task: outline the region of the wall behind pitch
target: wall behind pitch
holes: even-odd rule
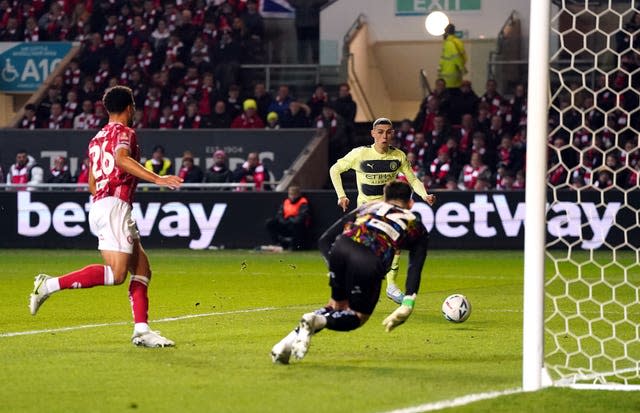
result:
[[[278,180],[282,177],[283,171],[288,168],[316,134],[316,129],[288,129],[275,131],[261,130],[208,129],[190,130],[160,130],[142,129],[137,131],[138,142],[141,148],[143,158],[151,157],[153,146],[161,145],[165,148],[166,156],[180,167],[183,151],[190,150],[193,154],[195,163],[204,169],[212,167],[212,154],[220,148],[226,151],[230,169],[234,169],[237,164],[244,162],[249,152],[258,152],[262,161],[271,173],[273,179]],[[89,141],[97,131],[63,130],[44,130],[0,129],[0,165],[6,167],[14,162],[17,150],[25,150],[36,159],[41,166],[48,168],[53,166],[54,157],[61,156],[68,158],[72,176],[86,154]]]
[[[271,243],[264,226],[266,219],[272,216],[286,195],[281,193],[183,191],[169,192],[149,192],[137,192],[133,212],[145,246],[205,249],[210,247],[249,248]],[[431,234],[430,248],[469,249],[523,249],[525,207],[524,192],[490,193],[440,192],[436,206],[432,208],[418,201],[413,209],[419,212]],[[0,248],[96,248],[96,238],[90,233],[87,221],[89,203],[88,194],[83,192],[5,192],[0,193]],[[624,228],[633,227],[636,222],[635,212],[625,206],[625,200],[634,205],[640,204],[638,194],[607,192],[604,203],[596,191],[582,193],[580,203],[575,198],[576,191],[560,194],[559,201],[551,207],[547,217],[547,232],[549,241],[560,236],[582,249],[599,249],[607,242],[613,245],[623,245],[625,238]],[[316,191],[307,193],[312,208],[314,227],[311,237],[313,241],[334,221],[342,215],[332,191]],[[638,247],[637,227],[627,235],[630,248]],[[349,197],[355,201],[353,192]]]

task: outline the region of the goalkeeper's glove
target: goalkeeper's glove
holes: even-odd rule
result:
[[[410,296],[405,296],[403,300],[401,305],[388,316],[384,319],[382,323],[385,327],[386,332],[390,332],[396,327],[404,323],[408,319],[412,312],[415,304],[415,299],[416,295],[414,294]]]

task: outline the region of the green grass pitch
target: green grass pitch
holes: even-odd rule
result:
[[[515,388],[521,385],[522,297],[522,254],[518,252],[469,251],[432,251],[426,264],[416,310],[408,322],[391,333],[385,333],[380,321],[396,306],[384,297],[366,326],[349,333],[323,331],[314,337],[305,360],[285,366],[270,363],[269,348],[294,327],[301,314],[324,305],[329,295],[325,266],[318,252],[273,254],[250,251],[192,251],[151,249],[149,253],[154,273],[150,289],[152,327],[178,343],[175,349],[139,349],[130,344],[131,318],[126,285],[62,292],[49,299],[35,318],[28,313],[27,300],[35,273],[44,272],[57,275],[101,260],[97,252],[62,250],[0,250],[0,412],[384,412],[478,393]],[[446,410],[466,412],[640,412],[640,393],[548,389],[540,392],[507,396]],[[449,323],[440,315],[440,305],[447,294],[465,293],[474,307],[470,319],[462,324]],[[33,334],[12,336],[7,333],[37,331]],[[401,264],[401,273],[406,270],[406,253]]]

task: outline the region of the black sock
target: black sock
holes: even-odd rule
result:
[[[338,331],[350,331],[356,329],[360,326],[360,320],[355,313],[351,310],[334,310],[325,315],[327,320],[326,327],[331,330]]]

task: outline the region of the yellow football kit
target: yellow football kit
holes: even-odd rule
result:
[[[426,197],[427,193],[422,182],[417,179],[409,164],[403,151],[391,146],[387,152],[382,154],[376,151],[373,145],[356,148],[340,159],[330,168],[330,176],[338,198],[346,197],[340,174],[352,168],[356,173],[356,179],[358,190],[357,205],[383,199],[383,188],[386,183],[394,181],[399,173],[404,174],[408,182],[416,193],[422,198]]]

